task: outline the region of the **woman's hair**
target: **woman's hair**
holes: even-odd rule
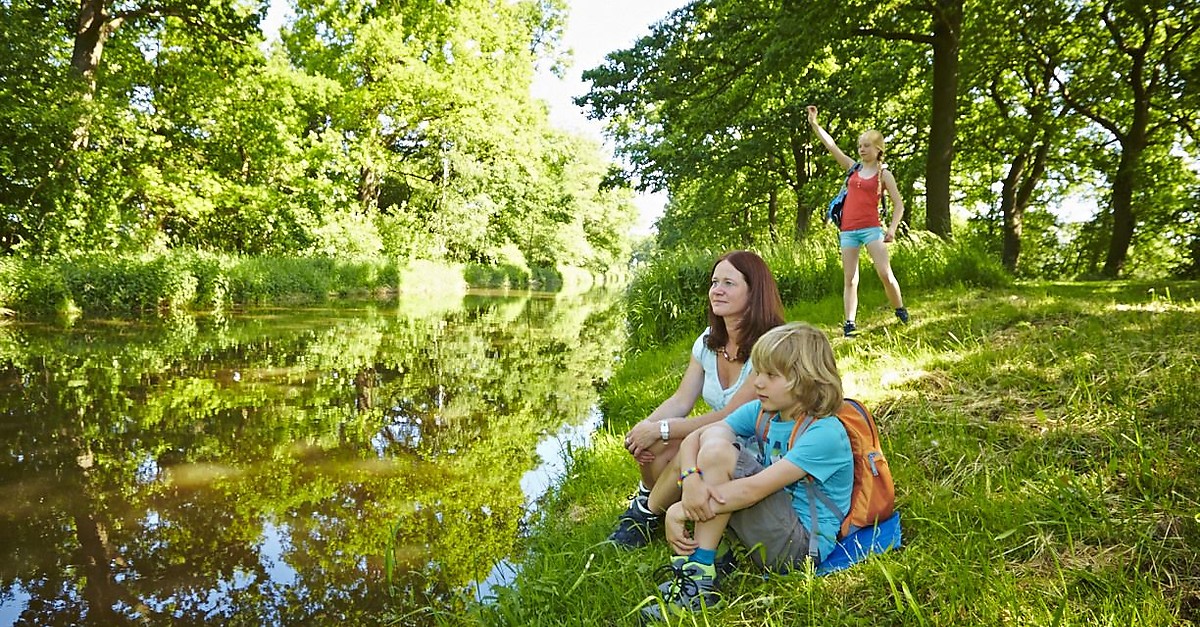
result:
[[[823,332],[806,323],[791,323],[772,329],[764,334],[753,347],[752,357],[755,371],[781,375],[786,379],[802,410],[818,418],[837,413],[843,401],[843,392],[841,379],[829,340]]]
[[[747,306],[742,318],[739,330],[739,345],[736,357],[737,361],[746,362],[750,357],[752,346],[765,332],[785,322],[783,306],[776,282],[766,263],[755,253],[743,250],[736,250],[724,254],[714,262],[710,275],[722,261],[728,261],[746,280],[749,290]],[[717,350],[728,342],[729,336],[724,319],[713,312],[711,302],[707,302],[707,314],[710,331],[705,345],[712,350]]]
[[[884,159],[885,149],[885,143],[883,135],[880,131],[873,129],[868,129],[861,134],[859,139],[860,143],[864,138],[874,147],[878,150],[877,160],[881,163]]]

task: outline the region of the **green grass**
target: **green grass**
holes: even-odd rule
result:
[[[913,325],[898,326],[871,276],[864,277],[860,338],[833,340],[849,394],[865,401],[877,414],[897,484],[906,547],[825,578],[802,573],[768,578],[743,570],[724,582],[725,606],[674,625],[1200,625],[1200,357],[1200,283],[1043,284],[907,292]],[[654,591],[669,552],[661,540],[640,551],[624,552],[603,543],[636,480],[635,468],[621,446],[621,433],[672,392],[685,365],[689,337],[629,357],[603,393],[607,424],[588,450],[576,452],[565,480],[542,507],[517,586],[465,615],[433,614],[439,624],[536,625],[638,625],[636,608]],[[789,318],[815,322],[835,334],[841,300],[833,297],[792,308]]]
[[[630,345],[635,351],[659,346],[689,336],[692,340],[705,323],[704,314],[713,261],[725,251],[684,248],[667,253],[637,271],[626,296]],[[971,242],[958,240],[946,241],[927,233],[917,232],[889,246],[892,267],[903,290],[927,291],[952,285],[995,287],[1008,285],[1009,279],[999,264]],[[790,304],[806,303],[798,312],[805,314],[829,297],[840,297],[843,285],[840,250],[835,237],[811,237],[799,245],[790,243],[758,251],[775,277],[783,302]],[[861,286],[879,285],[876,274],[865,253],[861,257]]]

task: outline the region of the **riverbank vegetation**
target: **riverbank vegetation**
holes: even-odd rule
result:
[[[417,260],[462,268],[459,279],[475,285],[552,288],[576,268],[598,277],[624,271],[635,209],[630,188],[609,177],[610,162],[598,142],[551,127],[546,105],[529,92],[538,67],[560,67],[568,58],[561,41],[567,7],[559,0],[388,3],[217,1],[209,3],[85,0],[81,2],[0,2],[0,119],[0,257],[23,261],[25,292],[64,293],[85,311],[114,308],[74,288],[81,281],[127,310],[155,309],[189,300],[192,271],[199,298],[309,297],[344,290],[374,289]],[[283,21],[266,20],[268,8],[288,11]],[[114,285],[137,292],[125,303]]]
[[[183,311],[217,311],[241,305],[312,303],[338,297],[389,297],[433,294],[447,297],[463,293],[470,287],[579,292],[612,281],[625,281],[625,272],[619,268],[598,276],[585,269],[568,267],[530,268],[515,265],[454,264],[417,259],[404,261],[381,257],[351,258],[237,255],[233,254],[171,251],[163,254],[85,255],[50,260],[0,259],[0,308],[23,317],[131,317],[178,314]]]
[[[675,623],[682,625],[1090,625],[1192,625],[1200,622],[1200,449],[1194,409],[1199,404],[1200,284],[1189,282],[1021,283],[958,281],[947,275],[942,285],[906,292],[914,321],[906,327],[895,322],[880,290],[863,290],[861,337],[833,340],[848,394],[865,401],[878,415],[897,485],[905,532],[905,547],[821,579],[802,573],[767,578],[744,568],[723,582],[724,608]],[[604,542],[636,481],[636,470],[621,444],[622,434],[672,392],[686,365],[689,345],[703,325],[685,317],[691,326],[627,356],[602,393],[606,423],[588,450],[569,451],[569,470],[559,489],[543,505],[517,585],[463,617],[429,611],[438,624],[537,625],[638,625],[636,608],[655,590],[670,552],[663,541],[630,553]],[[789,300],[789,320],[808,320],[836,334],[841,312],[840,293],[809,301]],[[684,304],[667,297],[664,310]]]

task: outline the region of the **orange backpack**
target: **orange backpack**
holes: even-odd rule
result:
[[[855,400],[846,398],[835,416],[843,425],[849,438],[853,456],[853,484],[849,511],[844,513],[831,499],[815,486],[815,482],[810,476],[806,483],[812,505],[812,526],[810,533],[815,539],[817,524],[814,497],[820,500],[843,520],[837,537],[838,541],[860,529],[872,526],[887,519],[893,514],[895,506],[895,487],[889,467],[881,449],[879,432],[874,419],[863,405]],[[789,437],[788,446],[790,450],[798,436],[812,424],[815,419],[811,416],[802,421],[797,421]],[[755,430],[761,443],[767,439],[766,412],[760,411]]]

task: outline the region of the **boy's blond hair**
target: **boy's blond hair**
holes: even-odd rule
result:
[[[802,410],[806,413],[819,417],[835,414],[843,403],[842,383],[829,340],[823,332],[806,323],[790,323],[772,329],[759,338],[752,350],[751,357],[755,371],[782,375],[786,379]]]

